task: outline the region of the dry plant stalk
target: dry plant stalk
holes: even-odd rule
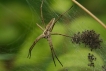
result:
[[[106,25],[99,19],[93,14],[83,6],[78,2],[75,0],[71,0],[82,9],[87,13],[93,18],[100,24],[105,28],[106,28]]]

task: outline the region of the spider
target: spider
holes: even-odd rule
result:
[[[31,58],[31,52],[34,47],[39,40],[43,38],[47,39],[48,42],[51,50],[52,56],[53,61],[55,66],[56,66],[56,64],[54,58],[55,56],[56,58],[61,65],[62,67],[63,65],[58,58],[54,50],[52,42],[51,35],[59,35],[67,37],[71,37],[63,34],[56,33],[52,33],[52,31],[56,22],[68,11],[74,6],[70,6],[72,7],[70,8],[65,12],[58,17],[56,21],[55,18],[51,19],[50,21],[45,28],[42,28],[38,23],[37,26],[44,32],[39,36],[38,36],[29,49],[28,57],[26,58]],[[42,0],[40,8],[41,16],[40,15],[42,23],[43,24],[45,25],[42,11],[43,1],[44,0]]]

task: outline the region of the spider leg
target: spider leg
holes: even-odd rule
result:
[[[72,38],[72,37],[64,34],[56,33],[51,33],[51,35],[60,35],[66,37]]]
[[[43,29],[37,22],[36,25],[43,31],[44,31],[44,27]]]
[[[54,55],[58,61],[61,65],[62,66],[63,66],[59,59],[58,58],[54,50],[52,42],[50,35],[47,39],[48,40],[51,51],[52,55],[53,61],[56,67],[55,59],[54,61]]]
[[[53,50],[51,47],[51,50],[53,60],[55,67],[56,65],[54,57],[54,53],[53,55],[54,52],[52,50]]]
[[[45,0],[42,0],[41,6],[40,7],[41,15],[42,25],[43,23],[45,27],[45,24],[42,11],[43,1]]]
[[[61,63],[56,54],[53,48],[54,57],[55,56],[58,61],[61,65],[63,67],[62,63]]]
[[[72,9],[73,5],[69,8],[69,9],[59,16],[54,23],[56,23],[59,19],[71,9]],[[56,24],[52,25],[54,26]]]
[[[44,37],[42,34],[39,36],[38,36],[29,49],[29,52],[27,58],[31,58],[31,52],[34,47],[39,40]]]

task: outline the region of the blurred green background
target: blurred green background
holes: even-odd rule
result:
[[[85,48],[83,44],[81,45],[72,44],[70,41],[71,41],[71,39],[59,36],[52,36],[52,40],[54,47],[56,53],[60,60],[64,66],[59,65],[58,61],[55,58],[57,66],[55,67],[53,63],[51,53],[48,42],[44,39],[40,40],[36,45],[32,51],[32,55],[31,60],[27,58],[29,48],[33,42],[42,32],[36,25],[36,23],[39,23],[39,25],[44,26],[41,22],[40,15],[40,10],[41,0],[0,0],[0,71],[92,71],[95,69],[95,71],[103,71],[102,66],[105,65],[106,59],[105,53],[106,53],[105,48],[106,44],[106,29],[105,29],[94,20],[87,15],[84,15],[82,11],[78,10],[77,9],[77,8],[71,10],[63,17],[57,22],[55,27],[52,32],[56,32],[70,35],[71,36],[75,33],[79,31],[81,32],[84,30],[94,29],[96,32],[100,34],[104,42],[102,44],[102,49],[93,51],[94,52],[90,52],[95,55],[97,59],[95,62],[95,68],[88,66],[89,61],[88,63],[87,57],[90,50],[89,48]],[[43,12],[44,18],[46,25],[53,17],[57,18],[58,16],[64,12],[73,5],[76,6],[71,0],[44,0],[43,8]],[[106,4],[106,0],[77,0],[88,9],[102,21],[106,24],[106,7],[105,9]]]

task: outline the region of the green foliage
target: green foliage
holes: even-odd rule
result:
[[[89,71],[93,70],[93,68],[88,66],[87,64],[89,63],[87,59],[87,56],[90,51],[90,49],[86,47],[82,44],[79,45],[71,43],[71,39],[69,38],[64,38],[61,36],[52,36],[52,41],[57,55],[62,63],[63,63],[64,67],[61,67],[61,64],[60,66],[57,60],[56,62],[57,66],[55,67],[53,63],[49,45],[48,46],[48,42],[44,39],[41,39],[36,45],[32,51],[32,55],[31,59],[28,59],[27,56],[29,48],[32,44],[33,42],[42,32],[36,25],[36,23],[40,24],[42,26],[40,18],[40,7],[41,1],[39,0],[15,0],[17,1],[11,0],[7,1],[1,0],[0,3],[0,48],[0,71],[45,71],[66,71],[67,69],[71,71]],[[66,22],[61,22],[65,19],[63,18],[61,19],[62,21],[57,22],[53,30],[53,32],[56,32],[70,35],[71,36],[75,33],[79,31],[81,32],[84,30],[90,30],[92,29],[99,33],[101,37],[103,40],[104,42],[106,39],[105,37],[106,35],[105,33],[104,35],[105,29],[93,19],[88,17],[82,16],[75,18],[70,22],[69,22],[67,26],[63,24],[65,23],[66,25]],[[72,3],[70,0],[64,2],[59,0],[58,1],[52,0],[48,0],[44,2],[43,13],[45,22],[49,22],[51,18],[57,17],[57,15],[62,13],[68,9]],[[101,66],[105,63],[104,62],[102,58],[106,58],[105,55],[103,55],[99,56],[99,50],[93,52],[92,53],[97,57],[97,61],[95,63],[95,71],[101,70]],[[105,19],[105,15],[104,15],[101,13],[98,15],[104,19]],[[104,46],[103,47],[103,49],[100,49],[100,51],[106,54]],[[87,2],[81,1],[85,4],[87,4]],[[102,45],[106,44],[105,43],[105,41],[104,43]],[[62,6],[59,5],[62,4]],[[68,30],[69,32],[66,31]]]

